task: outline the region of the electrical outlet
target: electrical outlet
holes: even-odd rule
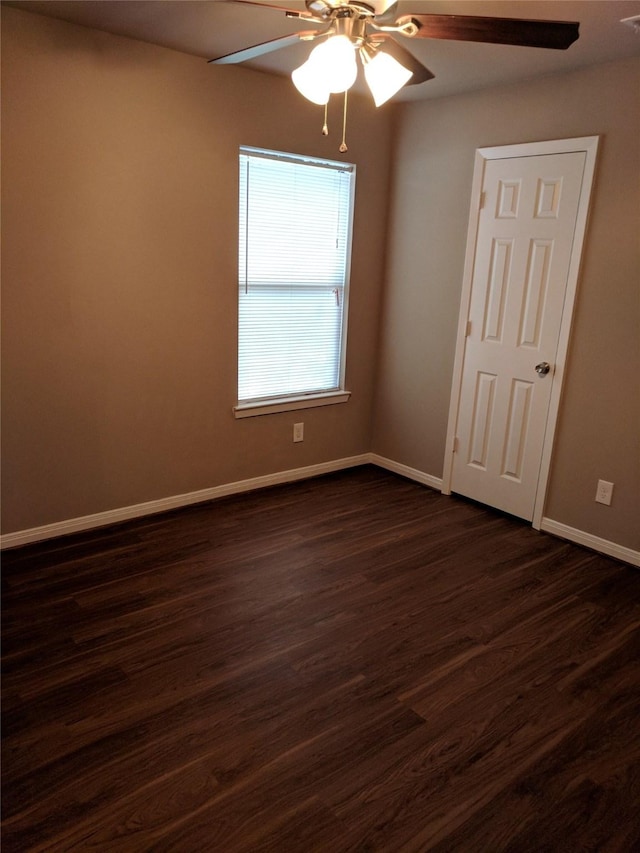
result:
[[[610,482],[602,480],[599,480],[598,482],[595,500],[597,502],[606,505],[610,505],[612,500],[612,495],[614,484]]]
[[[293,425],[293,442],[302,442],[304,439],[304,423],[297,423]]]

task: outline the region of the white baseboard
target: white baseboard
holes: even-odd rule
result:
[[[0,548],[5,549],[19,546],[73,533],[84,531],[223,497],[266,487],[309,478],[344,469],[370,463],[370,454],[364,454],[340,459],[221,485],[201,490],[62,521],[3,535],[0,539]]]
[[[636,566],[640,566],[640,552],[634,550],[610,541],[550,519],[543,517],[540,529],[544,531],[560,537]]]
[[[425,473],[419,470],[391,460],[373,453],[369,454],[369,462],[373,464],[437,490],[441,492],[442,486],[442,479]]]
[[[221,485],[201,490],[85,516],[6,534],[0,537],[0,549],[16,547],[64,535],[84,531],[244,492],[309,478],[365,464],[373,464],[439,491],[442,487],[442,479],[373,453],[365,453],[359,455]],[[640,552],[571,527],[548,518],[542,518],[541,530],[636,566],[640,566]]]

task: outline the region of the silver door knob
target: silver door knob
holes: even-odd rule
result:
[[[550,364],[547,362],[541,362],[535,366],[536,373],[540,376],[544,376],[548,374],[550,370]]]

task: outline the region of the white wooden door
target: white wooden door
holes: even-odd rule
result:
[[[451,490],[532,521],[541,465],[564,302],[570,268],[586,158],[584,150],[565,153],[495,159],[485,163],[477,229],[456,428],[451,483]]]

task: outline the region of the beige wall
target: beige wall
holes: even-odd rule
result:
[[[338,159],[340,104],[334,104],[333,134],[321,137],[322,111],[304,102],[288,81],[240,68],[213,68],[200,59],[4,7],[2,11],[3,272],[3,532],[12,532],[368,451],[386,219],[390,128],[389,111],[378,113],[363,99],[352,98],[348,129],[349,159],[358,165],[346,385],[354,392],[348,404],[241,420],[232,418],[236,389],[237,146],[244,144]],[[305,442],[292,444],[292,423],[305,421]]]
[[[589,135],[601,135],[591,217],[587,235],[545,516],[559,522],[630,548],[640,549],[640,98],[640,60],[628,60],[494,90],[397,107],[388,263],[373,440],[373,451],[438,478],[442,473],[474,154],[478,147]],[[616,483],[611,508],[593,503],[598,478]]]
[[[474,152],[477,147],[600,133],[602,140],[546,515],[554,520],[631,548],[640,548],[640,426],[639,229],[640,120],[637,97],[640,61],[626,61],[502,89],[397,107],[395,148],[390,139],[390,110],[374,111],[367,101],[354,98],[349,122],[349,157],[358,167],[347,380],[353,395],[349,404],[236,421],[230,411],[235,401],[237,148],[244,144],[337,158],[338,114],[328,141],[319,135],[321,115],[296,94],[288,81],[238,68],[212,68],[200,59],[10,9],[2,8],[3,282],[3,532],[7,533],[249,478],[372,451],[431,475],[441,477]],[[615,482],[614,504],[608,509],[592,502],[598,477]],[[387,210],[391,216],[384,306],[381,301]],[[291,424],[305,421],[305,442],[292,444]],[[388,163],[393,163],[393,195],[389,208]]]

